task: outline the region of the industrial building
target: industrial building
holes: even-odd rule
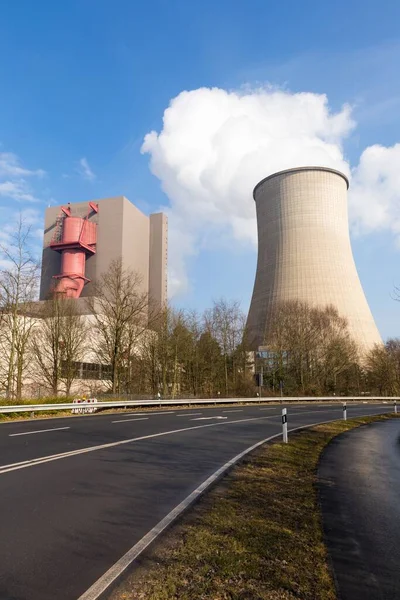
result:
[[[258,233],[258,259],[253,293],[247,321],[247,331],[253,351],[264,345],[268,338],[274,306],[283,301],[298,300],[320,307],[331,305],[337,308],[339,314],[347,319],[349,331],[358,347],[362,356],[376,343],[382,342],[366,299],[358,275],[352,252],[349,233],[347,191],[350,183],[343,173],[324,167],[302,167],[282,171],[265,178],[256,185],[253,195],[256,204]]]
[[[147,294],[155,307],[162,307],[167,299],[167,217],[162,213],[157,213],[146,216],[123,195],[89,202],[82,202],[50,207],[46,209],[40,292],[40,300],[45,300],[54,291],[71,298],[83,298],[93,295],[93,282],[106,272],[113,260],[120,259],[124,268],[132,270],[140,275],[142,288],[140,291]]]
[[[43,333],[46,316],[42,312],[44,302],[54,294],[73,300],[87,336],[74,361],[74,381],[68,392],[74,394],[85,393],[89,395],[107,390],[110,386],[111,366],[97,353],[98,333],[95,327],[96,315],[101,317],[100,305],[95,302],[87,303],[87,298],[95,295],[95,283],[109,268],[113,261],[120,260],[123,268],[139,275],[137,292],[140,297],[147,297],[151,311],[143,310],[143,321],[139,328],[145,328],[137,340],[137,353],[141,351],[141,345],[153,335],[150,323],[146,329],[147,316],[156,314],[167,302],[167,281],[168,227],[166,214],[157,213],[146,216],[123,195],[99,200],[66,204],[47,208],[45,215],[43,252],[39,300],[24,304],[18,316],[17,331],[29,332],[29,341],[25,347],[23,374],[21,384],[23,394],[30,398],[54,393],[43,374],[45,368],[53,368],[54,360],[51,341]],[[2,335],[0,341],[0,379],[6,380],[11,358],[11,339],[9,335]],[[66,365],[63,355],[64,341],[58,339],[60,360],[59,365],[60,392],[65,391]],[[2,325],[5,330],[10,329],[13,314],[3,317]],[[33,350],[33,339],[42,341],[43,353],[38,357],[39,350]],[[13,380],[8,392],[13,395],[15,384]]]

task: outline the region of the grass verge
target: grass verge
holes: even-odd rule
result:
[[[34,418],[37,419],[43,419],[47,418],[71,415],[71,411],[50,411],[36,412],[32,416],[31,412],[0,413],[0,422],[17,421],[22,421]],[[1,405],[11,407],[17,405],[23,405],[27,406],[39,404],[55,404],[68,402],[72,402],[72,398],[50,397],[41,397],[43,398],[14,400],[9,400],[2,398],[0,402]]]
[[[290,444],[275,443],[267,445],[255,452],[234,469],[216,486],[199,501],[197,505],[156,544],[110,595],[110,600],[270,600],[336,600],[335,589],[328,565],[316,489],[316,471],[321,452],[331,439],[341,433],[362,425],[391,418],[395,415],[386,415],[331,422],[289,435]]]

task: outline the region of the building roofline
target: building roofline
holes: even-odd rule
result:
[[[281,175],[303,171],[323,171],[332,173],[337,175],[341,177],[345,180],[348,190],[349,188],[349,181],[346,175],[345,175],[340,171],[330,168],[326,167],[314,166],[308,166],[306,167],[300,167],[283,170],[270,175],[259,182],[254,188],[253,192],[253,196],[254,200],[257,189],[264,183],[269,180],[273,178]]]

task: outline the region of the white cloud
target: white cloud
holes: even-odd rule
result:
[[[363,150],[358,164],[351,169],[343,154],[342,143],[356,125],[351,116],[351,109],[347,104],[335,113],[330,110],[327,96],[310,93],[292,93],[271,88],[247,89],[230,92],[216,88],[202,88],[190,92],[184,91],[171,101],[163,116],[163,126],[160,133],[153,131],[145,136],[141,152],[150,154],[150,168],[160,181],[170,203],[165,210],[169,213],[170,235],[170,292],[172,296],[188,289],[187,260],[206,246],[212,236],[219,240],[256,245],[256,221],[252,191],[255,184],[263,178],[277,171],[298,166],[328,166],[342,171],[351,177],[349,200],[350,223],[353,231],[362,234],[385,230],[391,231],[400,247],[400,143],[390,147],[374,145]]]
[[[13,200],[29,202],[37,202],[38,200],[31,192],[30,188],[26,182],[22,179],[18,181],[8,181],[0,182],[0,196],[13,199]]]
[[[14,153],[8,152],[0,152],[0,177],[12,177],[10,178],[18,177],[16,178],[31,176],[43,177],[45,175],[45,171],[41,169],[36,170],[32,170],[22,167],[19,158]]]
[[[400,143],[390,147],[384,147],[380,145],[374,145],[365,149],[360,158],[359,165],[353,169],[352,184],[350,190],[350,220],[353,230],[360,234],[383,230],[391,231],[395,236],[397,243],[400,243]]]
[[[230,92],[217,88],[211,89],[204,88],[188,92],[183,92],[173,99],[164,113],[162,132],[153,131],[145,137],[141,152],[149,153],[151,170],[160,179],[163,189],[170,201],[169,213],[170,233],[170,290],[172,295],[188,288],[185,262],[189,256],[196,252],[211,233],[215,235],[228,234],[236,241],[256,245],[255,213],[252,190],[259,180],[274,172],[295,166],[319,165],[333,167],[349,173],[349,167],[343,156],[341,143],[354,127],[350,107],[346,105],[337,114],[330,111],[326,96],[309,93],[294,94],[268,88]]]
[[[95,174],[92,170],[86,158],[84,157],[80,159],[79,164],[78,171],[84,179],[86,179],[90,181],[92,181],[96,179],[96,175]]]
[[[15,200],[19,202],[37,202],[38,200],[33,193],[31,185],[27,182],[26,178],[31,177],[37,177],[41,178],[45,175],[45,171],[41,169],[33,170],[28,169],[22,166],[19,158],[14,153],[8,152],[0,152],[0,197]]]

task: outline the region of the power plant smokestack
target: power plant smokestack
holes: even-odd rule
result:
[[[339,314],[347,319],[351,336],[358,345],[361,354],[365,354],[375,343],[381,343],[381,339],[363,291],[354,262],[349,235],[347,199],[348,180],[345,175],[332,169],[320,167],[302,167],[279,172],[264,179],[255,187],[253,194],[256,203],[258,232],[258,258],[254,289],[247,322],[247,331],[252,349],[256,350],[263,345],[268,336],[274,306],[284,301],[297,300],[321,307],[332,305],[337,308]]]

